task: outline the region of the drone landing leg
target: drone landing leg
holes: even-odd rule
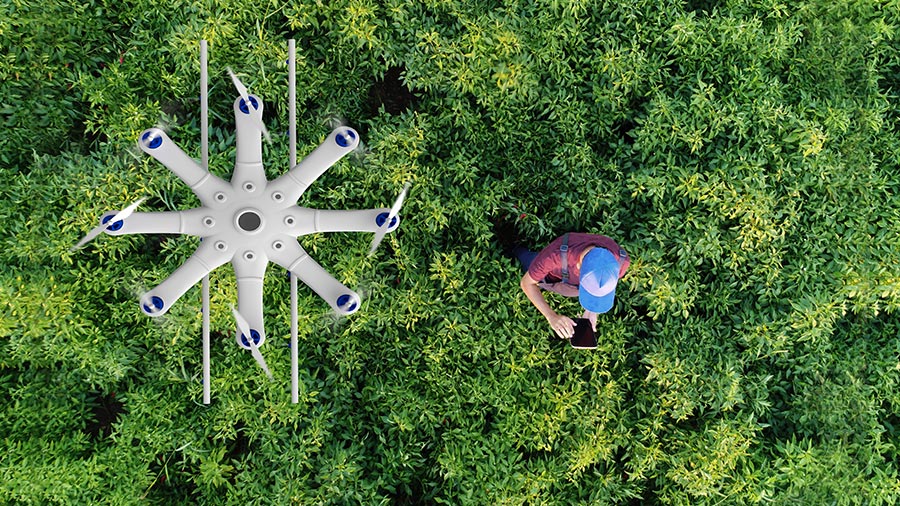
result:
[[[201,287],[202,307],[202,370],[203,404],[208,405],[211,397],[210,358],[210,282],[208,273],[202,279]],[[201,88],[201,168],[208,173],[209,144],[208,139],[208,44],[206,40],[200,40]]]
[[[299,401],[299,384],[298,331],[298,290],[297,277],[291,274],[290,279],[291,290],[290,294],[291,308],[291,335],[290,339],[291,361],[291,402],[296,405]],[[288,44],[289,64],[289,166],[294,167],[297,163],[296,130],[296,45],[294,39],[290,39]]]

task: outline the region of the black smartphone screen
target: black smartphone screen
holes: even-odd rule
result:
[[[574,318],[576,325],[574,334],[570,339],[570,343],[573,348],[582,349],[595,349],[597,346],[596,336],[589,320],[584,318]]]

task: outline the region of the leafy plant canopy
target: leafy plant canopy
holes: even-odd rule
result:
[[[4,182],[0,239],[0,411],[0,503],[19,504],[894,504],[900,501],[900,104],[900,4],[895,0],[652,0],[390,0],[278,1],[12,0],[0,6],[0,176]],[[265,120],[273,139],[263,155],[270,177],[288,170],[287,41],[298,41],[299,156],[309,153],[339,121],[359,130],[364,147],[330,169],[300,201],[311,208],[358,209],[389,206],[399,187],[411,182],[401,227],[372,259],[365,256],[370,238],[354,234],[304,236],[301,244],[342,281],[366,296],[359,313],[339,321],[313,292],[300,290],[300,403],[289,403],[289,281],[273,267],[264,285],[271,383],[233,339],[234,273],[222,268],[212,274],[213,403],[200,405],[200,289],[194,288],[162,319],[142,316],[136,297],[177,268],[197,247],[196,239],[179,236],[102,236],[77,253],[68,251],[102,214],[146,196],[142,210],[166,211],[196,207],[195,197],[174,175],[135,148],[138,133],[157,124],[196,159],[200,154],[198,42],[210,41],[211,171],[227,179],[234,165],[233,90],[225,68],[232,67],[267,104]],[[577,351],[549,338],[551,331],[518,288],[519,266],[503,254],[493,225],[506,219],[535,250],[566,231],[601,233],[617,239],[633,257],[612,312],[600,317],[598,350]],[[577,302],[554,298],[560,310],[577,317]]]

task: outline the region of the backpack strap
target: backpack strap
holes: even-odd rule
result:
[[[569,274],[568,269],[568,243],[569,235],[567,232],[563,237],[562,243],[560,247],[561,258],[562,278],[562,283],[568,283],[568,278]]]

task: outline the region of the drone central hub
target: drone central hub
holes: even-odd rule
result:
[[[259,231],[262,226],[262,218],[258,212],[254,210],[242,210],[237,214],[236,223],[239,229],[245,232],[251,233]]]

